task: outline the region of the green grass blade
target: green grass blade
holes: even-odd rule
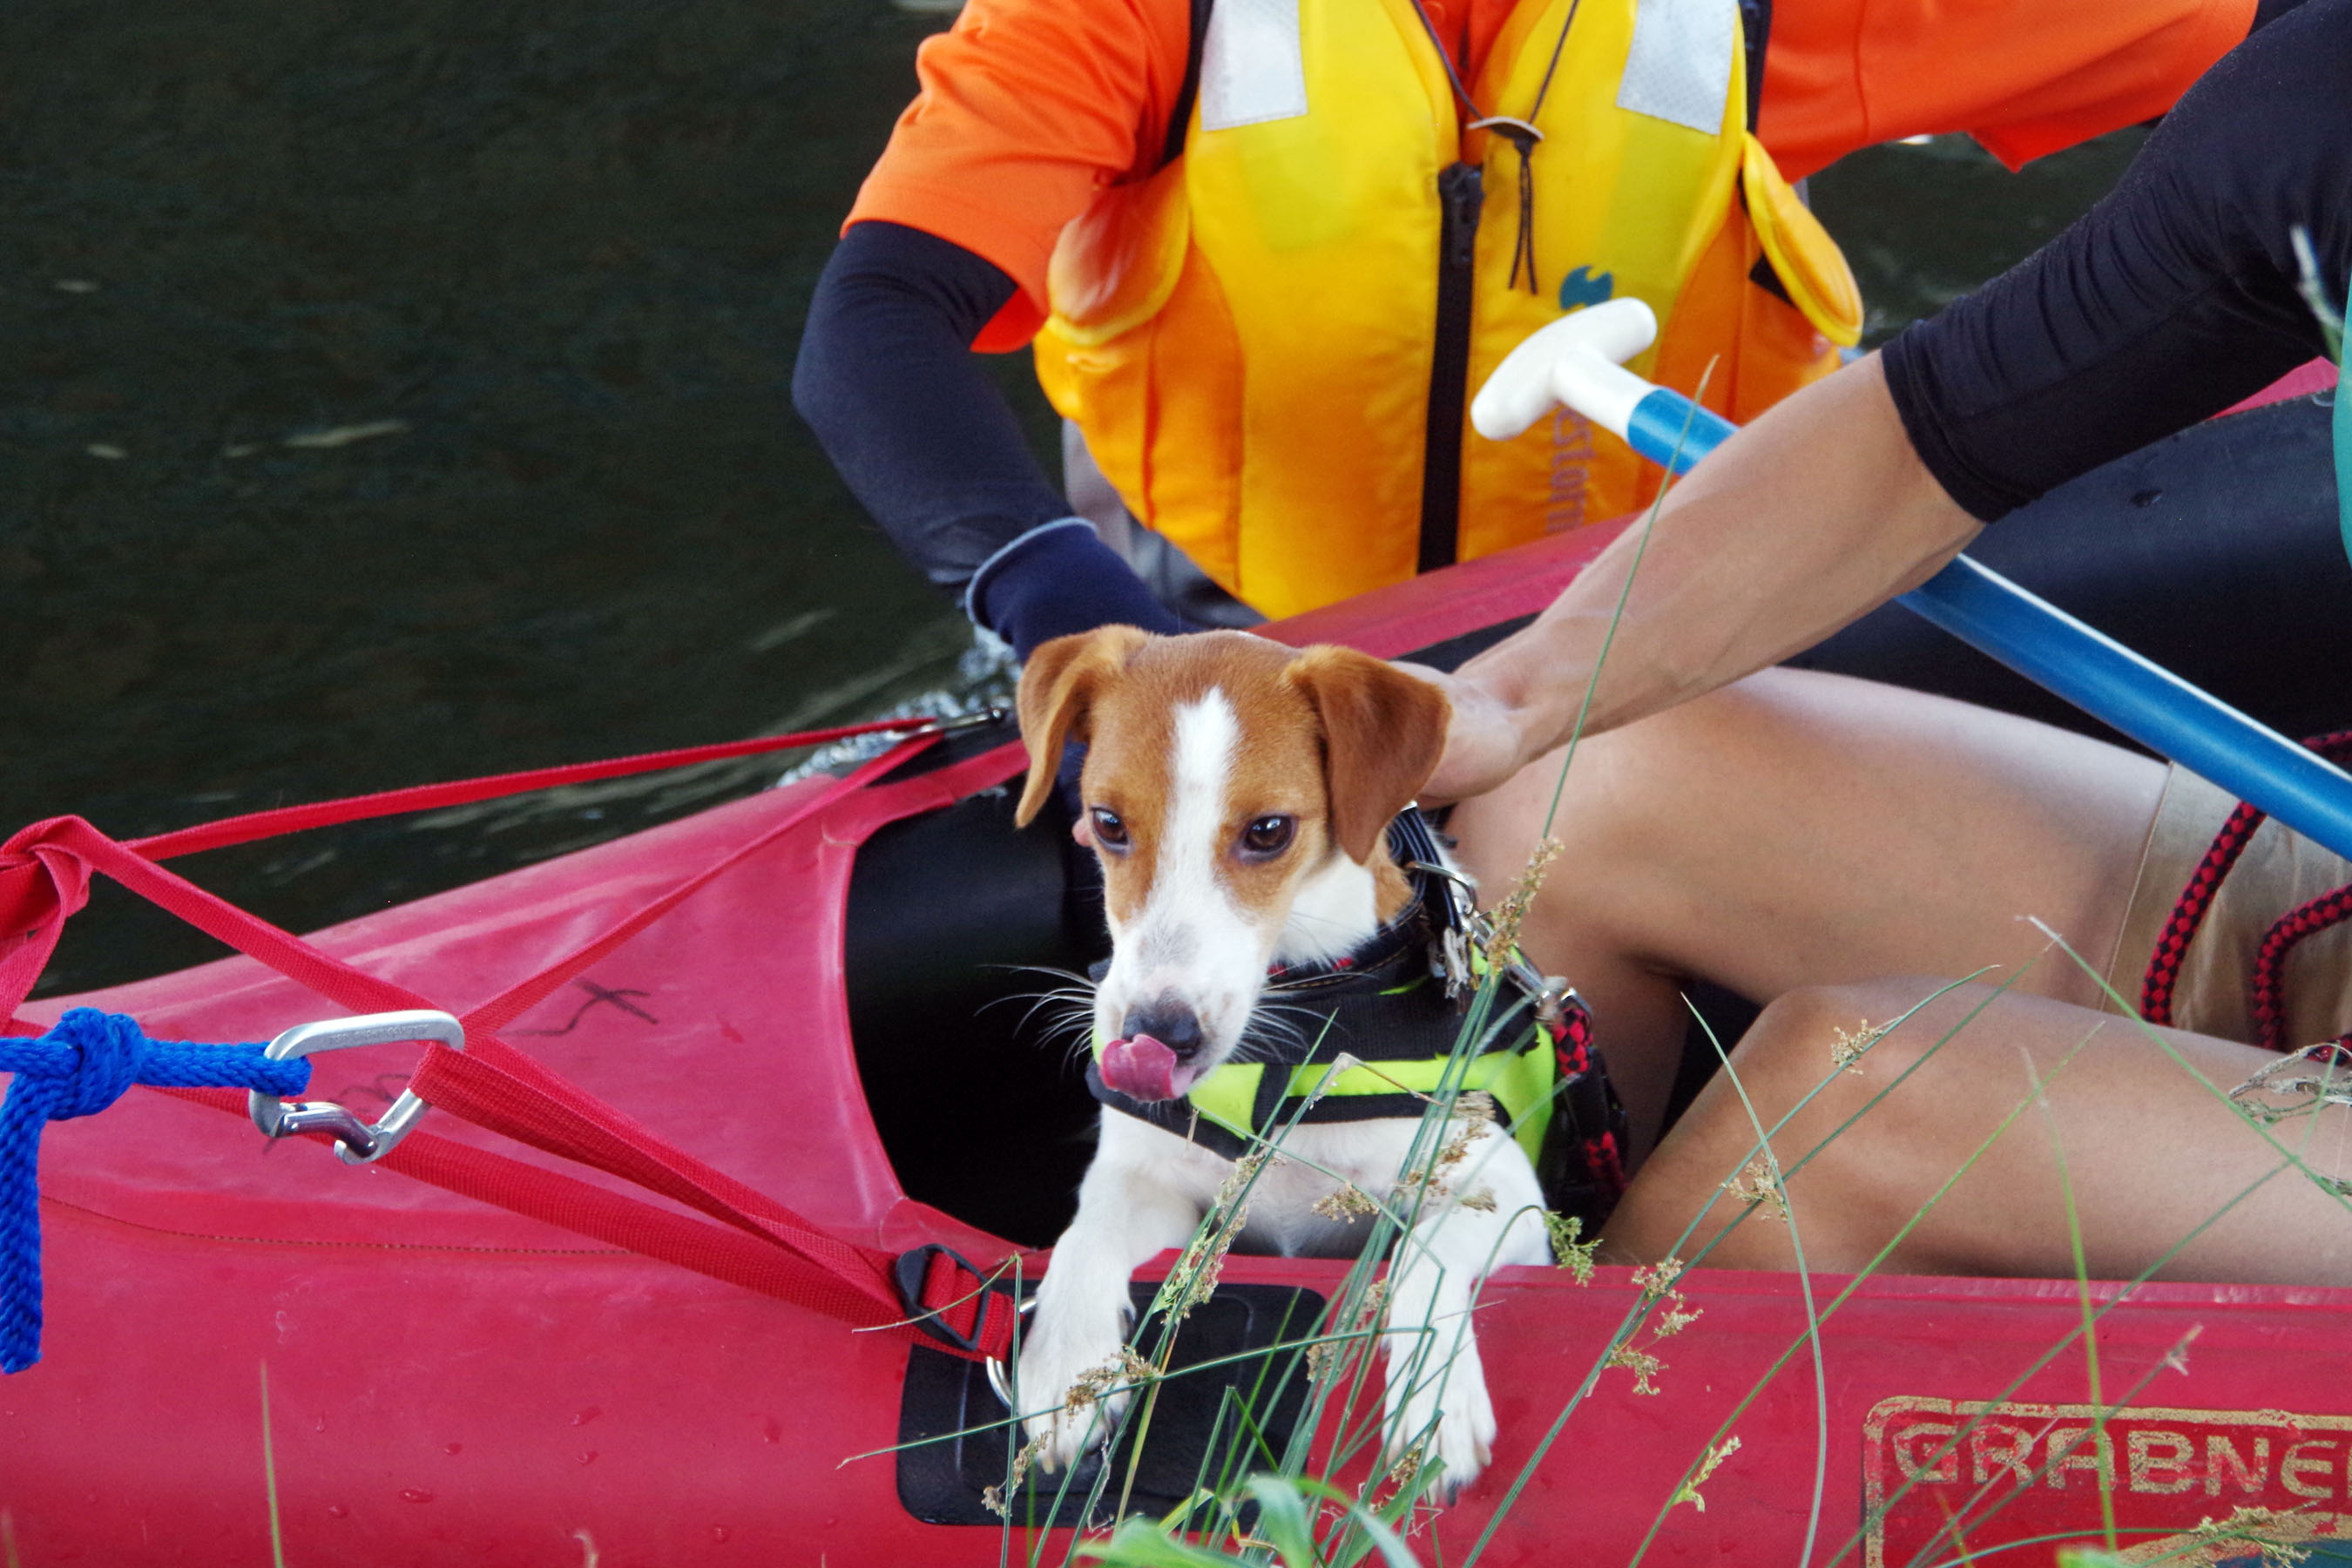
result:
[[[2043,1089],[2028,1058],[2027,1068],[2034,1080],[2033,1096],[2047,1125],[2059,1178],[2082,1318],[2089,1401],[2094,1406],[2104,1406],[2101,1369],[2085,1247],[2070,1166]],[[2110,1462],[2099,1469],[2099,1493],[2105,1550],[2112,1554],[2117,1551],[2113,1485],[2112,1447],[2109,1443]],[[2076,1049],[2088,1043],[2088,1033]],[[2104,1432],[2096,1441],[2106,1442]]]
[[[285,1560],[278,1494],[272,1444],[269,1391],[267,1363],[264,1360],[259,1364],[262,1455],[264,1463],[267,1503],[273,1568],[285,1568]]]
[[[1824,1501],[1829,1443],[1829,1415],[1824,1355],[1820,1334],[1821,1320],[1794,1204],[1769,1136],[1729,1055],[1706,1021],[1693,1008],[1741,1103],[1756,1136],[1779,1198],[1795,1258],[1806,1318],[1805,1338],[1811,1349],[1817,1432],[1816,1458],[1806,1531],[1797,1568],[1811,1568]]]

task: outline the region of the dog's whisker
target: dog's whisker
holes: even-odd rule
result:
[[[1050,996],[1031,996],[1015,994],[993,999],[976,1011],[984,1012],[996,1005],[1014,1004],[1025,1001],[1030,1003],[1015,1024],[1015,1028],[1026,1028],[1040,1009],[1057,1005],[1055,999]]]
[[[1094,1021],[1091,1010],[1072,1008],[1056,1012],[1049,1016],[1040,1031],[1040,1039],[1049,1041],[1066,1034],[1084,1035],[1090,1031]]]
[[[1286,1019],[1254,1016],[1241,1033],[1240,1042],[1253,1047],[1264,1049],[1278,1047],[1288,1054],[1303,1056],[1311,1046],[1313,1037],[1297,1023]]]
[[[1058,1008],[1046,1014],[1046,1020],[1036,1027],[1041,1039],[1052,1039],[1058,1035],[1066,1035],[1074,1030],[1084,1030],[1089,1023],[1094,1023],[1094,1015],[1075,1008]]]
[[[1048,1015],[1049,1030],[1068,1026],[1070,1018],[1092,1020],[1091,998],[1079,999],[1054,994],[1029,998],[1031,1004],[1019,1019],[1015,1028],[1028,1029],[1041,1011]],[[1016,1001],[1021,997],[1009,997],[999,1000]]]
[[[1012,973],[1037,973],[1070,981],[1090,991],[1096,984],[1089,976],[1056,966],[1024,963],[1012,964],[995,964],[980,966],[998,969]]]

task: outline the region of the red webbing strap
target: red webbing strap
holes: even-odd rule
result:
[[[701,746],[431,784],[249,814],[119,845],[77,816],[34,823],[0,846],[0,1026],[16,1031],[14,1016],[52,954],[63,921],[86,903],[89,864],[79,851],[92,843],[127,850],[145,863],[318,827],[466,804],[546,788],[629,775],[699,763],[806,747],[862,734],[908,731],[932,723],[928,719],[908,718]],[[115,869],[108,872],[120,882],[236,948],[243,945],[173,902],[181,892],[207,897],[175,877],[137,886]],[[215,900],[212,912],[239,928],[251,918]],[[316,990],[312,977],[255,951],[252,954]],[[320,992],[359,1011],[376,1010],[323,988]],[[283,938],[284,934],[256,921],[254,929]]]
[[[377,1163],[411,1178],[664,1262],[863,1326],[887,1325],[906,1316],[894,1295],[877,1295],[849,1276],[809,1265],[761,1235],[681,1215],[572,1177],[420,1131],[410,1135]],[[163,1089],[166,1093],[246,1118],[245,1096],[218,1090]],[[875,1251],[876,1268],[887,1265],[889,1256]]]
[[[95,869],[186,922],[355,1013],[432,1006],[429,1001],[389,982],[360,972],[164,869],[76,816],[36,823],[0,847],[0,934],[14,946],[0,962],[0,1004],[13,1016],[52,951],[63,921],[85,903],[89,873]]]
[[[723,1222],[723,1230],[509,1159],[424,1134],[413,1136],[383,1163],[432,1183],[870,1327],[898,1321],[906,1315],[891,1273],[893,1255],[847,1242],[678,1150],[496,1037],[493,1032],[733,865],[937,741],[917,736],[798,803],[774,825],[541,973],[485,1004],[467,1018],[467,1052],[431,1047],[410,1085],[428,1102],[537,1148],[604,1170]],[[310,989],[358,1013],[431,1005],[427,1000],[355,969],[161,868],[137,848],[175,855],[331,823],[532,788],[699,759],[707,753],[812,743],[805,735],[577,768],[555,769],[258,814],[126,847],[77,817],[36,824],[0,848],[0,997],[11,1016],[53,949],[62,919],[82,907],[92,868]],[[1003,1354],[1011,1342],[1011,1311],[987,1310],[966,1355]],[[243,1115],[238,1098],[184,1090],[185,1096]],[[925,1289],[927,1302],[968,1296],[970,1285],[943,1298]]]
[[[908,740],[866,763],[755,838],[741,845],[554,964],[474,1008],[462,1018],[469,1036],[495,1034],[739,862],[762,849],[827,805],[878,779],[937,741],[936,734]],[[430,1103],[437,1103],[424,1088],[416,1091]],[[512,1052],[535,1070],[537,1063]]]
[[[567,784],[594,782],[703,763],[814,746],[866,734],[912,731],[937,722],[929,718],[911,717],[638,754],[585,763],[567,764],[399,789],[252,813],[127,842],[126,847],[154,861],[314,828],[417,811],[444,808]]]

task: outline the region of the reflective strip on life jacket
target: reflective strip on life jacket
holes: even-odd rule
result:
[[[1191,1109],[1244,1145],[1255,1136],[1271,1138],[1295,1117],[1306,1121],[1366,1119],[1379,1115],[1418,1119],[1457,1066],[1451,1053],[1399,1059],[1387,1058],[1334,1071],[1328,1052],[1318,1052],[1326,1058],[1288,1066],[1258,1062],[1225,1062],[1203,1077],[1184,1096]],[[1484,1048],[1460,1064],[1455,1082],[1459,1091],[1491,1094],[1502,1119],[1533,1161],[1539,1158],[1551,1118],[1558,1073],[1552,1041],[1521,1002],[1490,1025]],[[1279,1099],[1266,1094],[1267,1071],[1284,1073]]]
[[[1504,27],[1471,94],[1482,113],[1532,121],[1533,286],[1521,268],[1519,152],[1487,131],[1463,132],[1443,59],[1408,0],[1300,0],[1292,7],[1218,6],[1207,26],[1199,100],[1183,154],[1148,180],[1110,189],[1065,230],[1048,274],[1053,316],[1036,342],[1040,379],[1131,509],[1249,604],[1288,615],[1415,574],[1431,510],[1450,514],[1441,559],[1469,558],[1620,514],[1647,500],[1657,481],[1640,460],[1564,413],[1509,444],[1487,444],[1430,409],[1474,386],[1526,334],[1570,309],[1624,293],[1644,298],[1666,324],[1654,358],[1634,367],[1686,392],[1706,378],[1708,405],[1738,418],[1835,366],[1835,352],[1803,311],[1850,342],[1860,314],[1843,260],[1748,135],[1744,47],[1733,0],[1525,0]],[[1448,219],[1439,179],[1460,159],[1482,174],[1483,206],[1465,227],[1463,179],[1446,174],[1471,283],[1464,363],[1440,363],[1440,278]],[[1767,234],[1784,300],[1753,283]]]

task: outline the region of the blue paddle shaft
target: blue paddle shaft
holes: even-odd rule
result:
[[[2352,775],[1964,555],[1899,601],[1933,624],[2098,719],[2342,856],[2352,858]],[[1737,427],[1676,393],[1657,388],[1634,406],[1625,437],[1637,451],[1678,473],[1686,472]]]
[[[1635,405],[1628,419],[1625,439],[1639,454],[1675,473],[1682,473],[1717,447],[1738,427],[1679,394],[1662,388],[1654,390]]]

